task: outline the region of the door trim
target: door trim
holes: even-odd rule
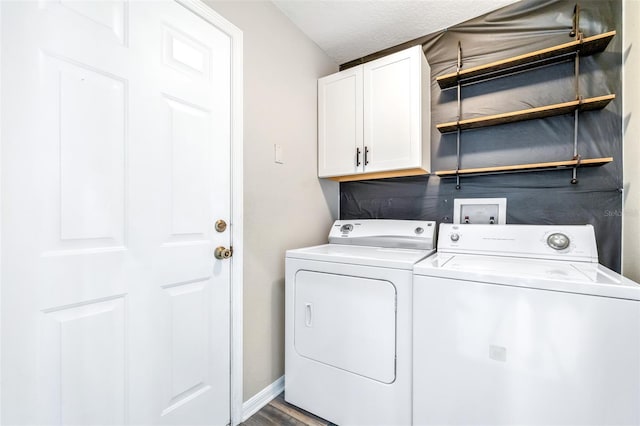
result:
[[[2,49],[2,33],[0,30],[0,384],[5,383],[4,382],[3,377],[3,371],[1,367],[2,363],[2,332],[3,328],[2,319],[2,290],[3,286],[2,277],[2,210],[3,206],[2,199],[3,201],[2,192],[2,149],[3,145],[2,140],[2,82],[2,64],[3,60]],[[0,426],[2,425],[2,386],[0,385]],[[2,21],[2,8],[0,4],[0,24]]]
[[[231,314],[230,323],[230,419],[231,425],[236,426],[242,421],[243,385],[242,353],[243,349],[242,321],[243,315],[243,171],[243,34],[241,30],[218,14],[201,0],[174,0],[228,35],[231,41],[231,161],[231,216],[230,221],[231,243],[235,252],[231,262],[231,272],[230,277],[231,293],[230,310]],[[0,289],[2,288],[2,247],[1,243],[2,225],[0,216]],[[2,148],[0,131],[0,178],[2,174]],[[3,56],[0,42],[0,77]],[[1,396],[0,392],[0,424],[2,411]],[[0,368],[0,383],[2,383],[3,372]],[[0,214],[2,210],[2,197],[0,197]],[[2,129],[1,113],[0,115],[0,130]],[[0,303],[3,298],[0,291]],[[0,7],[0,18],[2,13],[2,7]],[[2,105],[0,95],[0,110]],[[2,326],[0,318],[0,331]]]
[[[231,280],[230,358],[231,362],[230,369],[230,420],[232,426],[238,425],[242,420],[243,388],[243,258],[243,34],[241,30],[208,6],[201,0],[175,0],[229,36],[231,40],[231,174],[231,216],[230,221],[231,243],[233,250],[233,256],[231,260]]]

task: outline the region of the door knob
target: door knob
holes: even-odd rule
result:
[[[219,232],[223,232],[225,231],[227,227],[227,223],[223,220],[221,219],[216,221],[214,226],[216,231]]]
[[[215,258],[221,260],[228,259],[232,256],[233,252],[232,248],[226,248],[222,246],[220,246],[215,249],[214,254]]]

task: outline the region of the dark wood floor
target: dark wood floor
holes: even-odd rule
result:
[[[241,426],[335,426],[334,424],[287,403],[284,399],[284,393],[281,394],[260,410],[244,422],[239,425]]]

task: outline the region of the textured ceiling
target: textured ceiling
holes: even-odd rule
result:
[[[275,5],[311,39],[317,43],[338,65],[402,43],[452,26],[517,1],[518,0],[271,0]]]

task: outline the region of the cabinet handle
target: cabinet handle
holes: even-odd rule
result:
[[[361,165],[360,158],[361,152],[359,147],[357,147],[356,150],[356,167],[359,167]]]
[[[365,166],[368,165],[369,161],[368,160],[368,155],[369,151],[368,147],[365,146],[364,157],[364,164]]]

